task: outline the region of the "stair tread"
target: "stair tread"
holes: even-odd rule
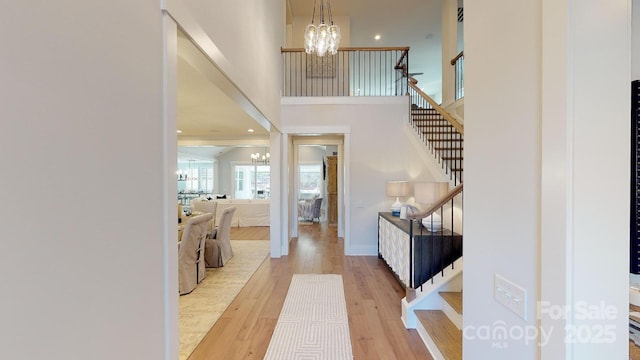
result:
[[[415,313],[418,319],[438,348],[446,360],[462,360],[462,331],[457,328],[446,315],[445,313],[439,310],[416,310]]]
[[[443,124],[417,124],[416,127],[445,127],[449,128],[450,127],[454,127],[450,124],[447,123]],[[414,122],[418,122],[427,121],[426,119],[424,120],[418,119],[414,119]],[[438,121],[439,122],[443,122],[440,120],[432,120],[432,122],[434,122]]]
[[[421,128],[424,130],[419,130],[424,134],[440,135],[461,138],[460,134],[451,127],[451,129],[447,129],[439,131],[433,129],[431,128],[419,127],[417,128]]]
[[[411,109],[412,113],[414,112],[418,113],[421,112],[436,112],[437,114],[437,110],[432,108],[413,108]]]
[[[463,309],[462,292],[439,292],[439,294],[457,313],[461,314],[463,313]]]

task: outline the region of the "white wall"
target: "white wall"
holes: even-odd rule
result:
[[[298,154],[298,161],[303,164],[306,163],[322,163],[326,151],[324,146],[307,145],[303,145],[299,147]]]
[[[304,33],[306,26],[311,22],[311,16],[297,16],[293,18],[291,38],[292,42],[291,47],[298,48],[304,48]],[[340,32],[341,38],[339,47],[350,47],[350,16],[333,16],[334,23],[340,27]],[[318,14],[316,14],[315,25],[319,25]],[[327,24],[329,19],[324,19]]]
[[[632,29],[632,43],[631,47],[632,55],[632,73],[631,80],[640,80],[640,0],[632,0],[632,20],[633,24]]]
[[[458,53],[458,42],[460,37],[458,33],[460,29],[457,22],[457,16],[458,0],[443,0],[442,3],[442,79],[442,105],[447,106],[451,104],[455,101],[455,74],[454,67],[450,63],[451,59],[455,57]]]
[[[629,154],[628,144],[629,84],[629,1],[520,0],[511,2],[489,0],[465,3],[465,190],[464,359],[627,359],[628,204]],[[527,290],[527,320],[520,319],[493,299],[493,273],[499,273]],[[549,316],[537,317],[536,306],[541,300],[558,309],[583,305],[612,307],[619,312],[612,318],[598,309],[593,320],[585,320],[574,310],[558,323],[570,326],[567,340],[564,326],[557,326]],[[537,342],[550,339],[542,337],[529,341],[517,337],[520,331],[540,331],[539,320],[546,332],[553,331],[550,342],[538,347]],[[490,336],[500,327],[513,332],[502,339]],[[489,328],[489,338],[483,339],[479,329]],[[606,163],[607,172],[595,170]],[[576,339],[572,330],[581,332]],[[516,52],[510,44],[518,44]]]
[[[3,248],[0,252],[0,274],[4,294],[0,311],[0,359],[164,359],[168,357],[165,321],[165,264],[163,260],[164,194],[169,172],[163,168],[162,61],[162,18],[158,1],[107,1],[14,2],[0,13],[0,40],[3,50],[0,72],[0,165],[8,172],[3,175],[1,197],[4,207],[1,217]],[[143,194],[131,179],[158,179],[146,182]],[[130,208],[130,200],[144,198],[144,208]]]
[[[285,44],[285,0],[262,0],[237,1],[205,0],[191,0],[182,2],[223,55],[223,59],[215,64],[222,70],[268,119],[274,125],[279,129],[280,117],[280,108],[279,103],[282,78],[282,71],[280,49]]]
[[[406,97],[395,97],[369,98],[359,97],[357,98],[283,98],[283,130],[289,127],[300,129],[322,125],[328,127],[348,127],[350,131],[349,163],[350,167],[350,184],[344,186],[350,190],[350,208],[346,209],[350,216],[350,233],[346,234],[350,239],[345,245],[345,252],[350,255],[377,255],[377,212],[387,211],[395,200],[386,196],[386,182],[390,180],[429,181],[439,180],[432,174],[437,172],[435,162],[428,164],[423,161],[423,157],[415,155],[419,150],[424,153],[424,149],[418,148],[407,137],[408,105]]]
[[[463,352],[465,359],[536,359],[536,342],[509,341],[506,349],[495,348],[492,340],[479,340],[477,330],[484,326],[492,326],[496,320],[504,321],[507,327],[535,326],[535,306],[528,307],[528,321],[523,321],[493,299],[493,275],[498,272],[528,290],[527,301],[533,306],[537,298],[539,221],[540,136],[539,131],[540,111],[539,107],[540,45],[539,3],[528,0],[519,0],[510,2],[498,1],[465,4],[465,121],[464,262],[464,293],[465,307],[464,326],[469,330],[464,341]],[[519,48],[517,52],[505,44],[528,44]]]

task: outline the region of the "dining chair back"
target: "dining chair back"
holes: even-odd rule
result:
[[[205,242],[205,263],[207,267],[222,267],[234,254],[230,241],[230,229],[233,216],[236,210],[236,207],[229,207],[224,210],[222,214],[216,230],[215,238],[207,238]]]
[[[180,240],[178,254],[179,278],[179,293],[182,295],[192,292],[195,288],[206,276],[206,271],[204,258],[205,254],[205,240],[209,221],[212,219],[212,214],[203,214],[192,218],[187,221]]]

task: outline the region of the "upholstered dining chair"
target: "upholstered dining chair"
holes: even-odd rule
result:
[[[236,207],[229,207],[224,210],[221,216],[220,221],[217,227],[214,238],[207,238],[205,241],[205,261],[206,267],[222,267],[234,255],[230,241],[230,229],[233,216],[236,210]]]
[[[206,276],[206,271],[204,258],[205,254],[205,240],[209,223],[212,218],[213,214],[205,214],[196,216],[186,222],[179,244],[178,256],[179,268],[179,293],[182,295],[192,292],[195,288]]]

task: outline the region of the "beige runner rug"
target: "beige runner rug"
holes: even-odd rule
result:
[[[334,274],[327,275],[309,274],[294,274],[280,315],[264,359],[330,359],[334,360],[353,359],[342,276]]]

